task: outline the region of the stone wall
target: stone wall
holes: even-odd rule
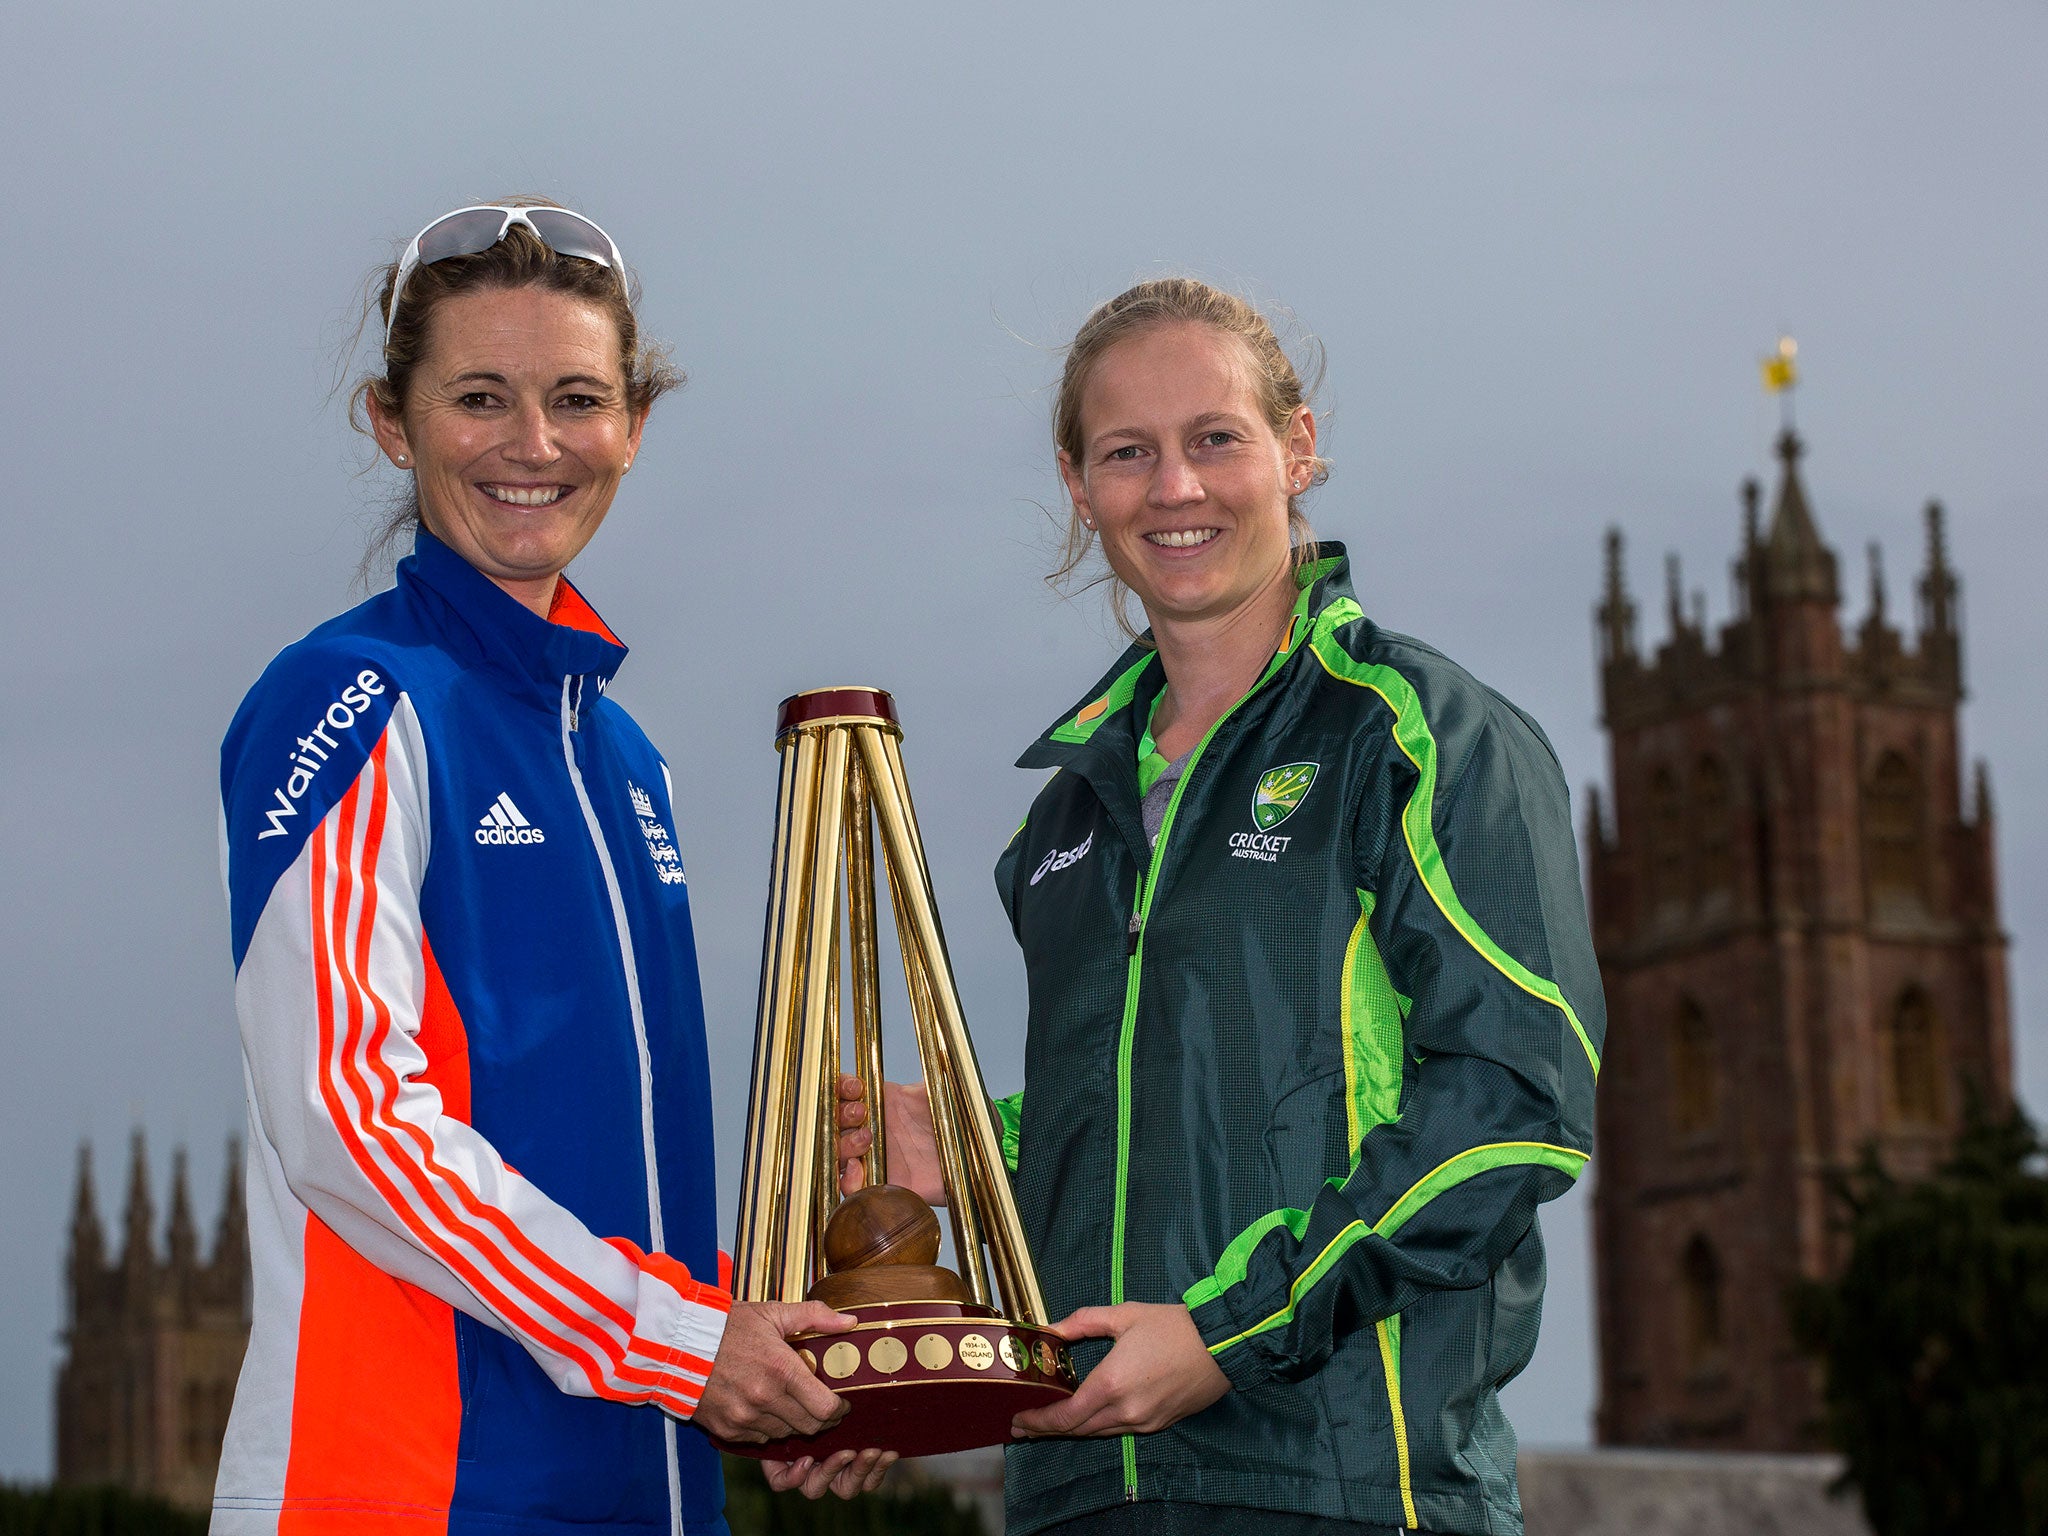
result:
[[[1853,1492],[1838,1497],[1829,1490],[1842,1471],[1839,1457],[1626,1450],[1557,1451],[1524,1450],[1517,1465],[1528,1536],[1872,1536]],[[1003,1536],[1002,1449],[994,1447],[904,1464],[919,1474],[951,1485],[960,1500],[979,1509],[987,1536]]]
[[[1853,1491],[1839,1496],[1829,1491],[1843,1469],[1839,1457],[1608,1449],[1582,1452],[1524,1451],[1517,1466],[1528,1536],[1871,1536]]]

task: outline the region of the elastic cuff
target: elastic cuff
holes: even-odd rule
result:
[[[715,1361],[728,1318],[732,1298],[712,1288],[699,1286],[699,1291],[710,1293],[704,1299],[686,1302],[671,1324],[669,1345],[684,1360],[700,1360],[707,1363],[702,1379],[695,1379],[696,1373],[685,1367],[687,1388],[678,1394],[686,1401],[688,1411],[676,1415],[686,1419],[694,1415],[697,1403],[709,1374],[708,1364]]]
[[[642,1335],[655,1347],[637,1350],[660,1375],[649,1389],[652,1400],[679,1419],[690,1419],[715,1362],[733,1299],[724,1289],[695,1280],[686,1266],[668,1254],[643,1254],[639,1260],[642,1276],[639,1315]]]
[[[1246,1336],[1245,1329],[1249,1326],[1230,1305],[1231,1297],[1227,1294],[1190,1309],[1191,1316],[1212,1357],[1236,1390],[1243,1390],[1271,1379],[1275,1373],[1269,1350],[1263,1346],[1258,1336]]]

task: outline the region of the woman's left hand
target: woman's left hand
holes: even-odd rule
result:
[[[1125,1303],[1115,1306],[1080,1308],[1052,1329],[1068,1341],[1091,1337],[1113,1338],[1112,1349],[1067,1400],[1016,1416],[1012,1428],[1013,1437],[1062,1436],[1107,1436],[1154,1433],[1218,1401],[1230,1388],[1229,1380],[1211,1357],[1185,1305]]]

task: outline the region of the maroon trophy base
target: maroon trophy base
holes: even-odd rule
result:
[[[718,1442],[723,1450],[747,1457],[780,1460],[826,1457],[841,1450],[879,1448],[914,1458],[1009,1442],[1013,1416],[1069,1397],[1079,1383],[1065,1342],[1048,1329],[1003,1319],[985,1308],[955,1302],[906,1301],[852,1305],[838,1309],[861,1320],[852,1328],[838,1333],[801,1336],[792,1341],[821,1382],[850,1404],[840,1422],[818,1435],[751,1444]]]

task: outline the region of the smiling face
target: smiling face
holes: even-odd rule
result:
[[[645,415],[629,410],[618,326],[602,307],[573,295],[528,286],[480,289],[451,295],[435,308],[402,412],[394,416],[370,404],[378,443],[396,464],[415,473],[422,520],[432,533],[519,600],[545,615],[560,574],[600,526],[638,446]]]
[[[1293,604],[1288,497],[1306,485],[1313,459],[1316,425],[1306,406],[1296,410],[1279,433],[1268,423],[1244,344],[1206,324],[1179,322],[1150,327],[1114,344],[1097,360],[1086,380],[1080,415],[1080,455],[1060,454],[1060,472],[1079,515],[1095,527],[1112,570],[1139,597],[1155,629],[1235,616],[1274,603]]]

